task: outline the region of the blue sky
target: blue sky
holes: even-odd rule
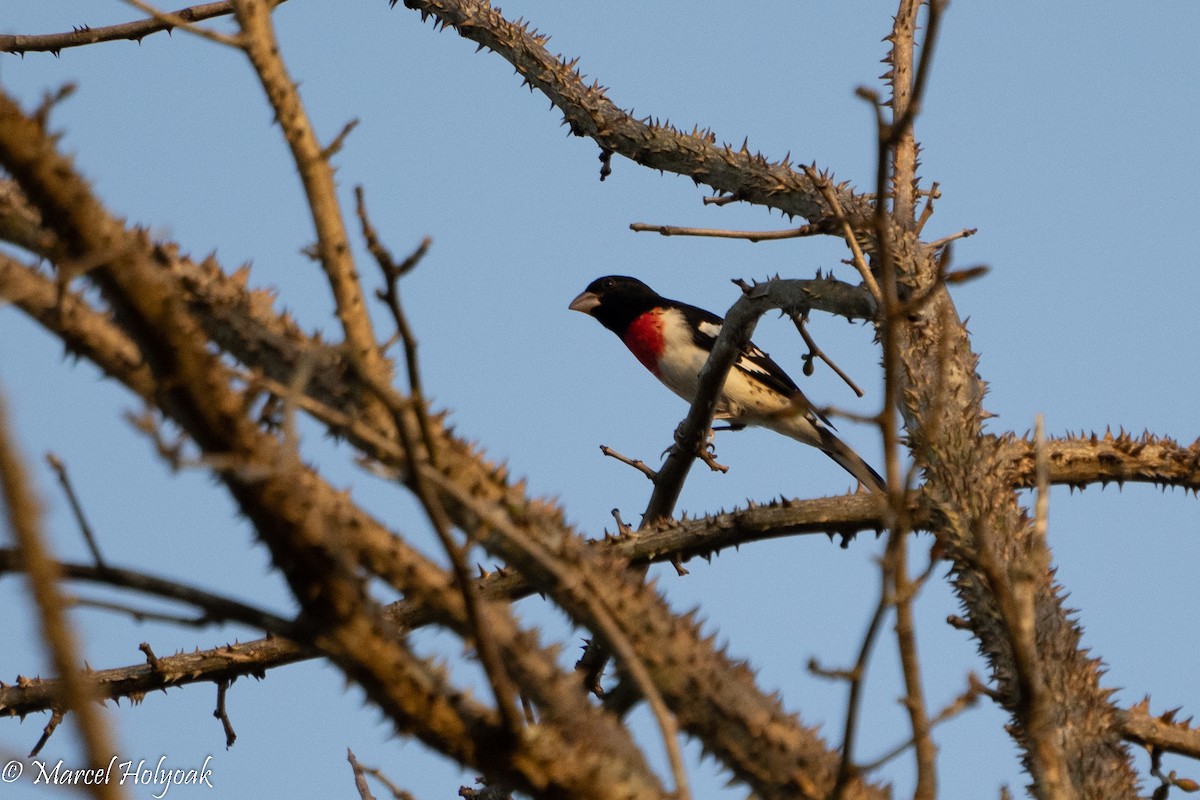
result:
[[[653,463],[687,408],[640,368],[607,331],[565,306],[594,276],[635,274],[663,293],[722,313],[738,296],[729,278],[810,277],[818,268],[852,280],[835,239],[753,244],[630,233],[630,222],[769,230],[789,223],[756,207],[703,207],[703,189],[616,158],[610,179],[599,183],[595,145],[568,135],[545,98],[524,89],[505,61],[386,3],[289,2],[276,13],[283,49],[322,137],[329,141],[351,117],[361,119],[336,161],[345,209],[362,183],[376,226],[398,254],[431,235],[433,249],[403,287],[420,344],[427,390],[465,433],[528,478],[533,492],[558,497],[580,529],[599,536],[615,506],[634,521],[649,497],[646,479],[598,453],[602,443]],[[1197,217],[1200,5],[1180,0],[1137,10],[1121,2],[952,4],[946,18],[917,135],[923,146],[921,176],[943,188],[927,237],[980,229],[955,247],[955,265],[989,264],[990,274],[954,290],[990,387],[991,430],[1025,432],[1041,412],[1049,434],[1121,428],[1195,441],[1199,278],[1193,238]],[[30,106],[68,80],[79,89],[52,117],[77,162],[113,211],[231,269],[250,260],[254,285],[278,287],[280,302],[311,328],[336,328],[320,270],[298,253],[313,237],[292,164],[244,56],[179,33],[0,61],[0,85]],[[874,167],[873,118],[854,87],[878,84],[892,4],[874,3],[575,3],[505,2],[505,14],[530,20],[621,106],[689,128],[710,126],[720,140],[818,165],[869,191]],[[67,559],[87,556],[41,455],[52,450],[68,463],[107,557],[287,611],[286,592],[229,500],[198,470],[171,476],[121,416],[138,404],[10,309],[0,309],[0,382],[42,494],[55,550]],[[111,714],[126,756],[198,765],[211,753],[218,794],[354,796],[345,748],[421,797],[447,796],[474,777],[391,732],[332,668],[305,663],[234,684],[228,700],[239,741],[227,752],[208,686],[169,692]],[[1122,703],[1151,693],[1155,709],[1199,710],[1200,643],[1173,618],[1195,613],[1194,569],[1200,558],[1195,498],[1142,486],[1052,492],[1050,539],[1061,579]],[[676,608],[700,607],[710,626],[808,721],[839,737],[845,690],[806,673],[808,657],[833,666],[849,664],[875,598],[880,544],[865,536],[845,550],[813,536],[759,544],[690,565],[691,576],[655,573]],[[847,477],[820,454],[762,430],[717,439],[728,476],[695,471],[680,506],[695,513],[776,496],[816,496],[848,489]],[[999,712],[981,707],[939,730],[943,797],[996,796],[1000,784],[1023,785]],[[252,630],[188,630],[78,612],[93,667],[138,663],[141,640],[161,654],[256,636]],[[962,690],[968,670],[983,671],[972,641],[943,622],[957,604],[937,580],[917,605],[927,692],[935,709]],[[814,401],[870,413],[879,401],[878,356],[869,328],[826,319],[813,324],[820,343],[868,392],[860,402],[823,369],[802,384]],[[370,508],[421,542],[429,536],[412,504],[387,484],[362,474],[314,428],[306,430],[305,454]],[[0,0],[0,33],[47,33],[128,20],[138,14],[120,2]],[[861,754],[878,754],[905,736],[892,645],[884,638],[873,667]],[[24,615],[8,613],[0,679],[47,672]],[[803,348],[790,325],[766,318],[755,339],[798,379]],[[25,753],[37,739],[45,718],[0,722],[0,753]],[[578,637],[554,610],[531,598],[520,609],[573,651]],[[693,784],[703,796],[741,797],[707,761],[693,766]],[[876,433],[845,421],[839,430],[870,462],[881,463]],[[44,757],[74,757],[67,728],[52,738]],[[903,796],[913,779],[904,758],[886,771]],[[24,607],[23,586],[0,581],[5,608]],[[454,642],[424,635],[421,647],[457,659]],[[42,796],[24,781],[10,797]],[[208,796],[175,787],[169,797]],[[653,726],[638,718],[655,752]],[[928,540],[913,546],[922,564]]]

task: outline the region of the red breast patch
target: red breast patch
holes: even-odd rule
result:
[[[623,338],[624,343],[642,364],[657,376],[659,374],[658,363],[664,349],[665,342],[660,311],[656,309],[642,314],[630,323]]]

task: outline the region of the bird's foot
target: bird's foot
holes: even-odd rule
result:
[[[724,473],[728,472],[728,466],[717,463],[715,448],[710,440],[699,452],[698,457],[706,463],[712,471]]]

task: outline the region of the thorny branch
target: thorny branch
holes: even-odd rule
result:
[[[371,389],[390,412],[407,460],[406,468],[414,490],[449,560],[464,606],[481,665],[488,679],[503,726],[514,735],[518,734],[522,720],[515,707],[516,690],[504,667],[496,645],[487,629],[477,589],[466,562],[466,547],[458,545],[453,538],[451,521],[438,495],[430,486],[421,467],[425,465],[437,466],[437,451],[427,413],[417,354],[417,343],[400,301],[399,280],[415,266],[427,251],[430,244],[429,238],[398,267],[369,220],[363,191],[360,186],[356,190],[357,210],[364,237],[383,274],[385,289],[379,293],[390,311],[404,348],[411,397],[407,401],[388,387],[377,385],[369,375],[365,376]],[[410,410],[415,418],[423,446],[423,456],[411,431],[406,415]]]
[[[6,400],[0,396],[0,486],[7,522],[15,540],[21,564],[29,579],[29,584],[50,660],[61,679],[54,697],[54,715],[35,751],[39,750],[67,711],[74,712],[89,768],[103,767],[114,748],[103,717],[95,702],[95,684],[90,675],[79,670],[79,649],[76,635],[64,612],[64,605],[58,586],[59,574],[46,546],[41,528],[41,512],[28,481],[23,463],[12,440]],[[98,798],[115,798],[119,796],[118,786],[105,784],[93,787]]]
[[[879,276],[870,317],[881,309],[887,395],[881,420],[888,452],[889,509],[885,512],[870,498],[838,498],[819,524],[812,506],[798,504],[715,515],[696,524],[702,538],[638,556],[687,553],[820,526],[841,532],[888,524],[897,553],[910,529],[930,528],[948,553],[970,625],[992,667],[996,698],[1014,715],[1014,729],[1043,796],[1133,791],[1128,759],[1113,732],[1175,752],[1200,751],[1194,730],[1139,709],[1113,710],[1051,581],[1041,513],[1028,525],[1012,496],[1015,487],[1032,484],[1143,480],[1195,489],[1200,482],[1199,444],[1185,449],[1166,439],[1105,435],[1029,444],[980,432],[982,384],[967,340],[945,290],[947,255],[915,238],[927,215],[915,221],[917,144],[912,133],[943,4],[931,3],[920,63],[913,69],[918,1],[903,0],[891,35],[892,122],[877,102],[880,154],[875,202],[749,152],[717,147],[710,132],[686,134],[621,113],[566,63],[545,53],[545,40],[478,1],[407,2],[502,55],[561,109],[573,131],[644,164],[687,174],[739,199],[806,216],[819,231],[844,235],[866,285]],[[62,274],[87,274],[111,305],[112,315],[94,312],[62,282],[47,295],[36,268],[0,257],[0,291],[142,396],[154,399],[205,448],[224,458],[215,469],[258,528],[307,610],[292,657],[323,653],[361,683],[379,706],[455,757],[505,771],[473,746],[504,739],[491,711],[460,698],[433,704],[433,724],[397,690],[434,686],[442,701],[455,689],[394,640],[396,617],[437,622],[467,637],[480,631],[449,579],[348,504],[335,502],[323,481],[278,456],[279,443],[244,427],[247,398],[228,389],[247,375],[222,371],[198,344],[213,342],[235,354],[246,344],[200,329],[204,300],[175,251],[140,239],[106,216],[63,163],[39,163],[27,145],[43,141],[4,101],[0,111],[0,159],[26,188],[53,229],[13,239],[56,264]],[[311,200],[321,254],[350,349],[352,370],[333,366],[337,356],[312,361],[315,384],[296,403],[379,461],[404,470],[411,489],[427,480],[443,490],[425,506],[527,566],[526,576],[491,582],[498,598],[547,587],[523,582],[541,569],[556,601],[620,648],[627,666],[647,665],[648,697],[662,686],[663,701],[694,736],[714,735],[666,657],[619,626],[624,612],[662,627],[701,657],[711,656],[689,624],[675,625],[646,589],[606,578],[603,556],[580,544],[550,504],[538,505],[445,431],[437,417],[409,417],[423,407],[419,383],[410,376],[411,398],[392,404],[390,419],[362,419],[344,387],[366,385],[372,397],[386,397],[388,369],[367,322],[352,261],[337,250],[346,240],[326,161],[336,147],[311,149],[315,143],[274,47],[264,3],[239,2],[244,42],[290,141]],[[712,396],[761,310],[735,322],[732,308],[717,349],[705,370],[706,385],[677,434],[678,464],[659,472],[647,516],[654,524],[611,545],[612,551],[668,541],[687,526],[667,521],[711,417]],[[764,797],[824,794],[837,756],[797,731],[798,723],[759,695],[751,680],[732,669],[700,677],[734,677],[786,740],[788,759],[768,765],[770,746],[741,761],[732,748],[717,750],[728,765]],[[591,718],[546,655],[528,646],[510,618],[497,612],[493,634],[506,670],[536,695],[544,722]],[[638,776],[640,796],[661,796],[661,789],[621,741],[603,739],[572,751],[525,750],[520,755],[550,770],[556,759],[618,753]],[[282,495],[288,483],[317,499],[307,506],[322,527],[351,532],[348,551],[331,551],[309,520],[298,520],[269,492],[247,480],[248,469]],[[280,394],[296,371],[286,352],[312,344],[289,331],[268,355],[243,360],[262,371],[250,385]],[[927,719],[906,666],[920,797],[930,795]],[[412,598],[388,617],[357,589],[351,567],[377,575]],[[927,482],[910,497],[901,473],[895,412],[903,412],[911,453]],[[581,599],[564,582],[560,560],[578,559],[607,606]],[[1048,722],[1038,682],[1071,686],[1076,703]],[[912,593],[906,575],[883,573],[899,614]],[[6,709],[10,690],[58,690],[56,683],[0,688]],[[571,790],[570,776],[553,773],[558,791]],[[426,447],[423,459],[409,428],[414,422]],[[737,520],[724,540],[717,518]],[[169,667],[147,652],[155,676]],[[805,765],[785,786],[778,775]],[[798,308],[804,304],[776,299],[772,307]],[[529,540],[543,548],[532,556],[521,548]],[[752,290],[768,296],[784,281]],[[551,559],[543,542],[563,543]],[[55,169],[72,191],[53,184]],[[487,732],[473,741],[463,730]],[[949,432],[945,418],[963,421]]]
[[[83,24],[70,32],[44,35],[16,35],[0,34],[0,52],[23,54],[33,52],[48,52],[56,55],[65,49],[103,42],[122,40],[139,42],[148,35],[163,31],[169,31],[177,25],[166,18],[153,16],[148,19],[108,26],[94,28]],[[233,0],[223,0],[184,8],[171,12],[169,16],[186,23],[195,23],[219,16],[231,14],[233,9]]]

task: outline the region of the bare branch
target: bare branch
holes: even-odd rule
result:
[[[932,738],[931,727],[922,684],[913,609],[916,586],[908,574],[907,543],[908,531],[895,527],[890,533],[883,568],[886,582],[891,586],[892,600],[896,609],[895,633],[905,688],[904,706],[908,713],[914,747],[917,777],[914,799],[933,800],[937,794],[936,747]]]
[[[1200,727],[1192,726],[1192,719],[1176,720],[1178,709],[1170,710],[1157,717],[1151,716],[1149,709],[1149,697],[1120,713],[1122,734],[1126,740],[1142,745],[1200,760]]]
[[[838,776],[831,797],[835,800],[841,800],[851,780],[860,773],[854,761],[854,755],[861,710],[861,700],[871,653],[877,640],[886,611],[891,605],[890,595],[892,590],[886,572],[881,568],[880,594],[870,621],[864,634],[854,666],[845,673],[849,685]]]
[[[235,743],[237,736],[229,719],[226,706],[227,692],[232,681],[225,680],[217,682],[217,692],[216,707],[212,715],[221,722],[226,739],[226,749],[230,748]]]
[[[391,369],[379,352],[354,263],[337,196],[332,170],[303,105],[295,82],[288,73],[271,23],[271,5],[263,0],[240,0],[235,6],[235,13],[243,32],[244,50],[259,78],[288,144],[300,175],[317,235],[316,252],[333,294],[336,310],[353,362],[376,380],[386,383],[391,377]]]
[[[163,31],[169,31],[182,23],[189,24],[232,13],[233,0],[223,0],[219,2],[206,3],[152,16],[148,19],[108,26],[93,28],[85,25],[67,33],[36,35],[0,35],[0,52],[23,54],[31,52],[48,52],[56,54],[65,49],[102,42],[124,40],[139,42],[146,36]]]
[[[238,37],[228,36],[199,25],[183,16],[174,13],[161,11],[143,0],[122,0],[128,4],[148,14],[154,20],[167,29],[177,27],[214,43],[236,48],[242,47],[244,42]],[[236,3],[232,3],[233,7],[236,10]]]
[[[807,329],[804,316],[792,316],[793,322],[810,351],[805,358],[805,375],[812,374],[811,362],[813,358],[818,358],[833,370],[835,374],[843,380],[860,399],[864,394],[862,390],[845,371],[840,368],[817,344],[815,340]]]
[[[30,591],[39,615],[41,628],[51,663],[61,679],[60,692],[56,698],[55,716],[35,750],[40,749],[53,730],[64,711],[75,712],[89,767],[100,768],[106,763],[114,749],[103,718],[95,703],[95,684],[91,677],[77,668],[80,662],[77,639],[65,614],[63,601],[57,586],[59,575],[41,532],[41,511],[28,483],[24,464],[11,440],[6,400],[0,397],[0,484],[8,523],[16,542],[20,561],[29,578]],[[117,787],[106,783],[93,787],[97,798],[114,798],[120,796]]]
[[[643,223],[631,223],[630,230],[637,232],[656,232],[663,236],[687,236],[744,239],[753,243],[764,241],[779,240],[805,237],[827,233],[818,225],[807,225],[791,229],[775,231],[741,231],[718,229],[655,225]]]
[[[55,473],[63,489],[81,532],[97,566],[103,568],[105,564],[93,532],[71,483],[65,463],[52,453],[47,453],[45,457],[47,462]]]
[[[256,607],[175,581],[133,570],[109,566],[69,563],[56,564],[63,578],[84,581],[128,589],[145,594],[195,606],[204,612],[201,621],[206,624],[228,621],[237,621],[266,632],[281,635],[294,634],[291,621]],[[0,574],[22,570],[19,553],[15,550],[0,547]]]
[[[852,263],[862,279],[864,285],[871,294],[877,305],[882,305],[883,295],[860,246],[857,233],[841,207],[841,203],[830,179],[819,173],[814,166],[806,165],[804,169],[809,178],[813,181],[827,203],[843,237],[852,254]]]
[[[689,134],[647,119],[637,120],[613,104],[598,83],[588,85],[574,67],[576,62],[552,55],[544,48],[547,38],[530,32],[526,26],[506,20],[499,11],[483,0],[405,0],[404,5],[456,31],[459,35],[499,54],[512,64],[524,82],[543,93],[563,113],[565,123],[575,135],[592,138],[603,150],[617,153],[648,167],[688,176],[730,196],[725,201],[744,201],[776,209],[817,223],[827,217],[828,207],[808,177],[792,169],[787,157],[775,163],[743,146],[739,149],[728,145],[718,146],[712,131],[696,129]],[[867,220],[871,214],[867,201],[843,188],[837,189],[839,201],[849,220]]]
[[[656,480],[657,472],[651,468],[639,459],[631,459],[605,445],[600,445],[600,449],[603,455],[613,458],[620,462],[636,469],[652,481]]]

